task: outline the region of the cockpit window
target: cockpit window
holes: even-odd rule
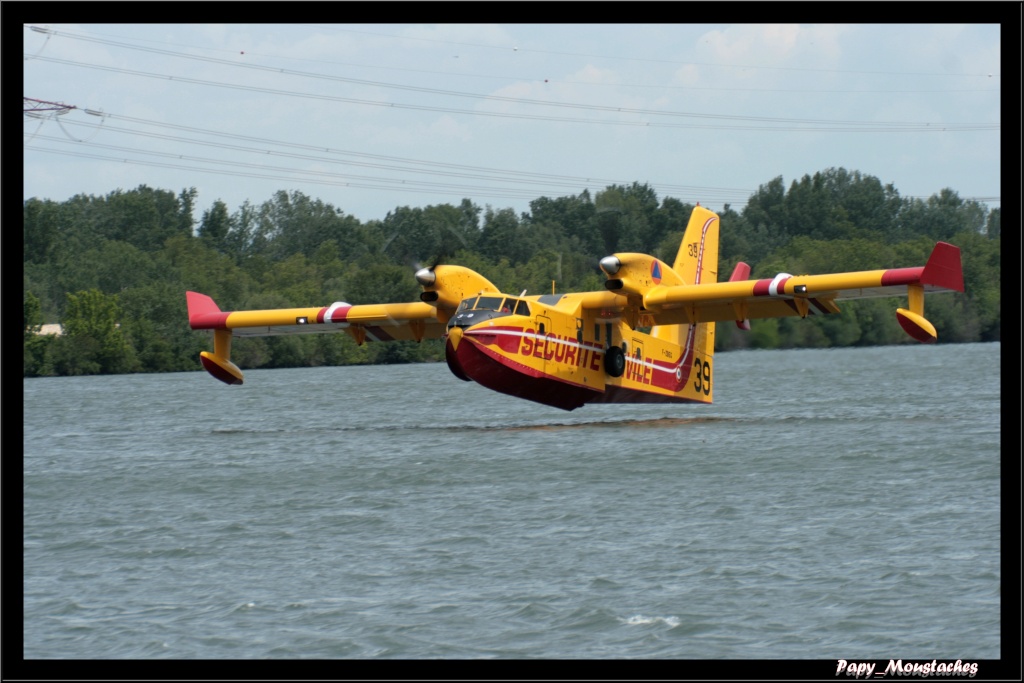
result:
[[[458,308],[458,312],[470,310],[484,310],[515,314],[526,316],[530,316],[530,310],[529,305],[525,301],[509,297],[509,298],[489,296],[482,296],[464,299],[460,304]]]
[[[481,296],[477,301],[475,308],[477,310],[485,310],[498,311],[502,310],[503,297],[497,297]]]

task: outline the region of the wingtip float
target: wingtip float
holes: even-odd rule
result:
[[[750,329],[750,319],[824,315],[839,312],[839,300],[906,295],[909,304],[895,312],[901,327],[915,340],[929,344],[938,338],[935,328],[924,316],[925,293],[964,290],[959,248],[939,241],[924,267],[799,276],[781,273],[774,278],[751,280],[749,265],[738,263],[728,281],[718,282],[719,219],[716,214],[698,205],[694,210],[672,266],[646,254],[618,253],[601,259],[600,266],[607,278],[604,291],[525,296],[504,295],[482,275],[462,266],[442,265],[419,270],[415,277],[424,290],[418,303],[351,305],[341,301],[324,307],[225,312],[207,295],[187,291],[189,323],[193,330],[213,330],[214,350],[200,353],[202,365],[212,376],[228,384],[243,384],[242,372],[230,359],[231,337],[334,332],[347,332],[360,344],[369,341],[444,339],[448,367],[458,377],[509,395],[568,410],[590,403],[712,403],[715,322],[733,321],[742,329]]]

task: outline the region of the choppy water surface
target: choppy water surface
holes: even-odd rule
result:
[[[225,387],[204,373],[24,380],[24,657],[29,658],[518,658],[1000,658],[1000,344],[807,351],[740,351],[717,355],[714,406],[588,406],[569,413],[500,395],[455,379],[443,365],[248,371],[243,387]]]

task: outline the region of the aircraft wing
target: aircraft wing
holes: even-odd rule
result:
[[[265,336],[346,331],[360,344],[366,341],[422,340],[443,337],[445,326],[436,307],[422,302],[385,304],[351,305],[340,301],[326,307],[293,308],[223,312],[210,296],[192,291],[186,293],[189,323],[193,330],[214,330],[214,353],[202,352],[201,359],[206,369],[217,378],[232,384],[242,384],[242,373],[230,360],[231,337]]]
[[[749,271],[738,267],[730,281],[692,285],[654,286],[644,293],[642,303],[657,324],[690,323],[735,320],[741,327],[751,319],[837,313],[839,309],[836,302],[840,300],[908,295],[909,309],[897,309],[897,316],[904,329],[918,341],[935,341],[934,328],[923,317],[923,294],[927,292],[964,291],[959,248],[940,242],[935,247],[926,265],[918,267],[818,275],[790,275],[783,272],[774,278],[754,280],[742,279]]]
[[[442,338],[445,326],[438,318],[437,308],[423,302],[384,304],[352,305],[342,302],[323,307],[256,310],[229,312],[222,311],[210,296],[191,291],[186,293],[190,326],[194,329],[228,329],[235,337],[280,335],[348,331],[361,341],[421,340],[427,338]],[[365,332],[365,339],[359,339],[358,329]]]

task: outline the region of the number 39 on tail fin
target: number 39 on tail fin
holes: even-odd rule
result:
[[[232,337],[311,333],[346,332],[358,343],[402,340],[445,339],[446,361],[454,376],[520,398],[567,410],[591,403],[712,403],[715,323],[730,321],[747,330],[752,319],[837,314],[839,300],[907,295],[907,306],[895,312],[900,325],[912,338],[925,343],[937,340],[936,328],[924,317],[925,293],[964,291],[959,248],[939,241],[924,266],[818,275],[780,274],[772,278],[751,280],[748,265],[739,263],[727,281],[718,282],[719,216],[698,205],[691,216],[677,256],[671,265],[645,254],[619,253],[602,258],[599,265],[607,278],[604,291],[518,296],[503,294],[483,276],[459,265],[439,265],[418,271],[415,277],[424,290],[418,302],[353,306],[341,301],[321,307],[225,312],[207,295],[187,292],[189,323],[193,330],[213,330],[215,350],[201,352],[201,363],[210,374],[228,384],[242,384],[242,372],[230,359]]]

